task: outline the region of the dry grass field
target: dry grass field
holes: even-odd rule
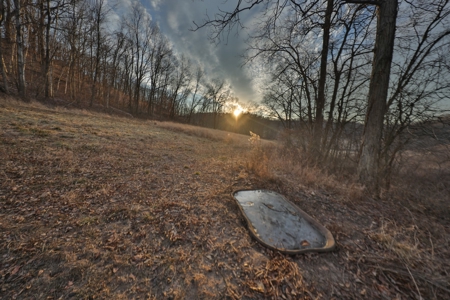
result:
[[[0,299],[361,299],[450,299],[450,219],[445,214],[449,201],[445,191],[430,195],[427,202],[436,202],[441,209],[433,209],[413,199],[414,191],[401,189],[401,183],[380,200],[367,197],[359,186],[336,175],[328,174],[283,156],[283,150],[275,143],[223,132],[169,123],[122,118],[79,110],[50,108],[38,103],[25,104],[11,99],[0,99]],[[249,236],[242,217],[230,193],[239,188],[265,188],[280,192],[328,228],[336,239],[337,249],[332,253],[286,256],[264,248]]]

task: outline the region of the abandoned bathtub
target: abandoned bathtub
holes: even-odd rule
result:
[[[335,242],[331,233],[323,226],[303,211],[280,194],[273,191],[260,189],[258,190],[239,190],[232,193],[232,196],[236,201],[247,223],[251,235],[259,242],[268,248],[289,254],[298,254],[308,252],[325,252],[333,250],[335,246]]]

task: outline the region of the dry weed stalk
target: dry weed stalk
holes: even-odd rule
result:
[[[250,136],[249,140],[250,144],[250,150],[246,164],[247,169],[249,170],[259,177],[264,179],[269,180],[273,179],[273,175],[270,171],[269,168],[270,163],[267,154],[267,149],[264,149],[261,142],[260,136],[250,131]]]
[[[383,220],[380,228],[378,232],[371,234],[371,238],[385,246],[389,250],[396,254],[400,259],[407,261],[418,259],[418,260],[422,259],[422,252],[419,248],[419,242],[417,236],[419,229],[414,225],[408,228],[399,228],[394,221],[387,221]]]

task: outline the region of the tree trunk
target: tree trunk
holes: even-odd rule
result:
[[[2,41],[2,39],[0,36],[0,69],[3,81],[4,89],[5,94],[9,94],[9,90],[7,77],[5,67],[3,61]],[[2,0],[0,3],[0,28],[2,28],[5,23],[5,10],[4,3]]]
[[[53,79],[51,70],[51,66],[50,47],[50,36],[51,22],[50,1],[48,0],[46,1],[47,21],[45,28],[45,44],[44,67],[44,78],[45,82],[44,86],[45,92],[45,98],[48,98],[53,97],[52,88]]]
[[[96,44],[96,48],[94,72],[92,82],[91,93],[91,97],[89,106],[92,107],[95,99],[97,95],[97,82],[99,75],[100,57],[101,53],[101,49],[100,49],[102,41],[101,30],[101,24],[103,21],[104,16],[103,13],[104,1],[100,1],[96,3],[95,12],[95,18],[94,20],[95,24]]]
[[[316,105],[316,115],[314,128],[313,147],[313,153],[319,153],[321,142],[322,137],[323,117],[323,113],[325,105],[325,97],[326,71],[328,59],[328,53],[330,33],[331,20],[331,16],[333,11],[334,0],[327,0],[327,5],[323,29],[323,36],[321,57],[320,70],[319,80],[318,87],[318,95]]]
[[[25,73],[24,50],[22,30],[22,24],[20,18],[21,4],[21,0],[14,0],[15,7],[16,25],[16,31],[17,53],[17,61],[18,83],[18,91],[20,96],[25,100],[26,98],[26,88]]]
[[[3,61],[3,59],[2,46],[0,42],[0,68],[3,81],[3,88],[5,93],[8,94],[9,94],[9,90],[7,76],[5,68]],[[1,43],[1,39],[0,37],[0,41]]]
[[[363,136],[362,141],[360,157],[357,172],[361,183],[365,184],[368,189],[374,192],[378,192],[379,188],[379,162],[382,139],[383,128],[389,84],[390,71],[393,54],[396,20],[397,14],[398,0],[385,0],[381,1],[377,9],[377,30],[371,79],[369,89],[368,105]]]
[[[89,106],[92,107],[93,105],[93,103],[97,93],[97,89],[96,85],[98,76],[99,58],[99,49],[97,49],[96,54],[95,60],[94,75],[92,80],[91,93],[90,103]]]
[[[11,2],[9,1],[2,1],[3,5],[6,3],[6,7],[4,7],[5,11],[5,24],[4,22],[5,33],[4,33],[6,44],[10,44],[12,40],[11,41],[12,21],[12,17],[14,13],[11,8]]]

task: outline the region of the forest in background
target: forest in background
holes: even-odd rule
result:
[[[42,1],[9,1],[1,1],[1,27],[2,90],[7,93],[14,91],[26,100],[31,98],[49,100],[65,105],[111,110],[122,110],[137,117],[178,120],[189,123],[194,113],[211,113],[215,115],[223,112],[225,103],[237,103],[237,98],[233,96],[230,85],[226,81],[219,78],[208,78],[201,67],[174,50],[169,40],[161,31],[142,5],[138,1],[134,1],[127,11],[120,11],[122,19],[118,20],[111,18],[115,7],[105,0],[85,1],[74,0]]]
[[[272,114],[283,122],[286,128],[295,128],[296,138],[290,140],[307,155],[309,160],[321,165],[357,161],[356,172],[360,182],[377,195],[381,186],[388,186],[390,175],[399,169],[399,158],[407,143],[417,137],[410,128],[434,119],[443,114],[450,97],[450,62],[447,54],[450,43],[450,4],[448,0],[425,1],[421,0],[404,1],[334,0],[301,0],[273,1],[250,0],[244,2],[238,1],[230,8],[208,16],[201,22],[196,23],[196,30],[210,30],[212,40],[217,42],[250,26],[246,16],[253,12],[251,24],[253,30],[248,41],[246,56],[247,64],[259,63],[266,74],[264,103]],[[354,131],[349,137],[348,132],[356,129],[355,122],[365,124],[362,131]]]

